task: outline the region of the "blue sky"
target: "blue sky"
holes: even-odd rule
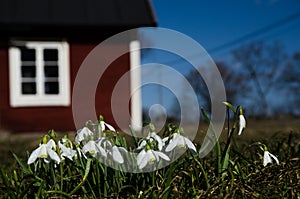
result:
[[[275,23],[292,15],[300,12],[300,0],[239,0],[217,1],[218,0],[202,1],[196,0],[182,1],[152,0],[154,10],[158,23],[158,27],[169,28],[180,32],[192,38],[202,45],[215,61],[222,60],[229,61],[231,50],[242,44],[259,38],[270,41],[274,40],[282,42],[285,46],[286,50],[290,52],[300,51],[300,16],[295,17],[279,26],[273,26],[266,32],[258,32],[262,34],[255,36],[251,36],[247,39],[243,39],[235,44],[216,50],[217,48],[257,31],[265,28]],[[152,105],[163,101],[164,106],[170,106],[172,97],[167,89],[160,89],[154,86],[145,86],[142,91],[143,99],[143,107],[149,107]],[[164,74],[160,74],[158,71],[154,70],[149,73],[143,75],[142,78],[159,79],[169,78]],[[168,55],[161,56],[155,60],[155,56],[146,56],[143,60],[143,64],[154,61],[162,63],[168,59]],[[177,63],[170,65],[185,75],[189,70],[179,64],[181,63]],[[164,97],[159,97],[158,93],[162,91]]]
[[[296,13],[300,12],[300,0],[244,0],[242,1],[238,0],[220,1],[215,0],[205,1],[194,0],[186,1],[172,1],[153,0],[152,2],[158,22],[158,26],[173,29],[189,36],[196,40],[207,50],[214,48],[234,40],[252,32],[258,30]],[[290,38],[299,35],[300,29],[295,27],[300,26],[300,17],[283,26],[275,29],[264,36],[268,37],[283,39],[291,42]],[[292,26],[296,29],[284,31],[286,29]]]

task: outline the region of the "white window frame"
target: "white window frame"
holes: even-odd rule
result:
[[[10,96],[10,105],[13,107],[42,106],[70,106],[70,79],[69,46],[67,42],[63,41],[12,41],[12,45],[9,49],[9,60]],[[22,90],[21,85],[22,85],[21,66],[21,50],[16,46],[24,46],[28,48],[34,48],[36,51],[36,72],[37,94],[22,94]],[[58,70],[59,94],[45,94],[45,90],[44,85],[45,79],[43,70],[44,62],[42,52],[45,48],[49,49],[50,48],[58,49]]]

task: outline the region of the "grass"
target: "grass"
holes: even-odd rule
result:
[[[117,192],[108,196],[116,198],[140,198],[146,197],[157,198],[159,197],[208,198],[299,198],[300,196],[300,123],[300,118],[286,117],[287,118],[267,119],[263,120],[247,119],[247,127],[241,136],[235,136],[238,148],[232,147],[228,169],[218,176],[215,171],[216,158],[212,152],[206,157],[197,162],[190,156],[184,156],[175,163],[170,166],[153,173],[143,175],[143,177],[149,185],[139,178],[134,175],[125,176],[127,184]],[[27,151],[32,151],[38,144],[41,135],[37,134],[24,135],[14,134],[3,136],[0,140],[0,155],[1,167],[8,173],[12,173],[18,166],[12,154],[13,153],[17,154],[20,159],[26,162],[27,158]],[[249,145],[257,141],[265,143],[270,151],[278,157],[280,161],[280,165],[273,164],[266,167],[262,167],[262,152],[257,148]],[[201,124],[200,134],[207,131],[207,125]],[[220,137],[222,149],[226,138],[226,133]],[[196,142],[201,140],[201,135],[196,138]],[[114,173],[113,170],[108,169],[107,173]],[[204,181],[205,175],[206,172],[208,180]],[[98,172],[97,169],[94,171],[91,168],[91,172]],[[155,178],[155,183],[153,180],[153,175]],[[224,131],[228,131],[225,127]],[[204,171],[200,169],[203,167]],[[170,170],[173,172],[166,172]]]

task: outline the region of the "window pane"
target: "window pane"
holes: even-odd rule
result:
[[[27,83],[22,83],[22,94],[36,94],[36,83],[34,82],[25,82]]]
[[[59,94],[59,83],[57,82],[45,82],[45,94]]]
[[[58,66],[47,66],[47,64],[44,68],[44,71],[45,77],[58,77]]]
[[[44,61],[57,61],[58,59],[58,50],[56,49],[44,49]]]
[[[34,66],[23,66],[22,65],[21,70],[22,77],[36,77],[36,67]]]
[[[34,61],[36,60],[35,49],[30,49],[23,47],[21,49],[20,47],[21,53],[21,60],[24,61]]]

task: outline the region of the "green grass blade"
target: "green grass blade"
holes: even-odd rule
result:
[[[83,178],[79,184],[71,191],[69,195],[72,195],[83,185],[87,178],[90,171],[90,170],[92,159],[89,158],[87,161],[85,172]]]
[[[223,161],[222,168],[222,172],[228,168],[228,166],[230,154],[229,155],[230,149],[230,144],[229,147],[228,146],[226,153],[225,151],[225,155]]]
[[[32,174],[32,171],[27,168],[17,156],[17,155],[13,153],[13,155],[19,165],[24,173],[27,174]]]
[[[235,113],[236,111],[235,107],[231,104],[228,102],[223,102],[223,104],[224,104]]]

